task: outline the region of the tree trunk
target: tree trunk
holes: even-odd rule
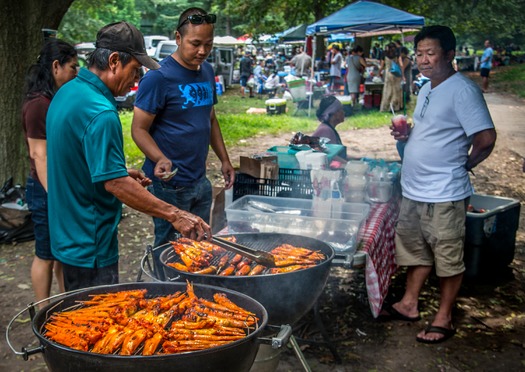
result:
[[[30,65],[36,62],[36,59],[44,41],[42,28],[57,29],[62,18],[74,0],[56,0],[52,1],[42,0],[0,0],[0,22],[2,29],[0,37],[0,107],[0,185],[12,176],[16,183],[24,184],[27,176],[29,167],[28,152],[23,138],[21,122],[21,106],[23,101],[24,81],[26,72]]]

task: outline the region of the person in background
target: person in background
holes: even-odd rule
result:
[[[245,99],[245,92],[247,88],[249,91],[249,97],[252,98],[254,97],[253,88],[251,85],[248,85],[248,81],[253,74],[253,61],[251,57],[251,53],[247,51],[243,57],[241,58],[239,67],[240,71],[240,86],[241,97]]]
[[[399,60],[402,73],[402,92],[404,96],[404,102],[409,102],[410,100],[412,81],[411,82],[412,66],[412,62],[409,56],[409,52],[408,48],[404,47],[399,48],[401,52]]]
[[[331,49],[330,70],[329,75],[330,73],[329,92],[335,92],[338,87],[338,82],[341,76],[341,72],[343,60],[339,45],[334,44]]]
[[[256,82],[257,92],[257,94],[262,95],[264,88],[264,84],[267,78],[265,74],[265,61],[261,59],[262,60],[259,60],[256,66],[253,71],[253,75]]]
[[[402,108],[402,88],[401,86],[402,76],[395,76],[391,71],[392,65],[394,62],[400,64],[399,56],[396,53],[396,45],[393,43],[389,43],[385,49],[385,56],[380,65],[380,73],[383,77],[384,83],[380,108],[380,112],[385,112],[390,111],[390,106],[391,104],[396,112]]]
[[[310,69],[312,65],[312,58],[306,53],[302,47],[299,47],[299,52],[291,59],[290,63],[295,69],[295,75],[299,77],[308,76],[310,73]]]
[[[215,16],[200,8],[193,7],[184,11],[179,18],[175,39],[179,48],[170,56],[161,61],[160,70],[148,71],[141,80],[136,98],[132,126],[133,139],[146,156],[143,168],[145,175],[152,179],[152,185],[149,189],[156,197],[180,209],[196,214],[205,221],[209,222],[212,199],[212,186],[206,175],[206,163],[210,146],[222,164],[221,169],[226,189],[230,189],[234,184],[235,172],[230,162],[214,107],[217,101],[213,68],[206,60],[213,47]],[[179,230],[164,220],[155,216],[153,220],[155,227],[155,248],[175,239]]]
[[[324,137],[330,139],[330,144],[335,144],[342,145],[341,139],[336,129],[336,126],[344,121],[345,115],[342,103],[334,96],[325,96],[320,102],[316,114],[320,122],[319,125],[312,136],[317,137]]]
[[[360,85],[361,83],[363,74],[367,66],[366,61],[363,57],[363,48],[359,45],[352,49],[351,54],[347,57],[346,62],[347,67],[346,70],[346,79],[349,93],[352,100],[352,104],[355,108],[358,103]]]
[[[369,56],[373,59],[382,60],[383,58],[383,51],[379,43],[375,43],[373,49],[372,47],[371,56]]]
[[[116,284],[119,280],[118,226],[122,213],[122,203],[152,216],[165,219],[187,237],[200,240],[211,234],[209,226],[200,218],[153,197],[145,188],[151,181],[137,170],[127,169],[123,148],[123,132],[114,97],[126,95],[138,80],[142,64],[153,71],[160,66],[147,55],[143,36],[136,27],[126,22],[117,22],[105,26],[98,31],[94,50],[88,58],[88,69],[82,68],[75,79],[66,84],[55,94],[47,113],[48,189],[50,232],[52,253],[63,265],[65,291],[99,285]]]
[[[47,182],[46,117],[51,100],[57,91],[62,85],[76,77],[78,66],[77,52],[73,46],[63,41],[56,39],[50,39],[41,50],[36,63],[30,67],[26,76],[25,98],[22,108],[22,122],[24,135],[30,159],[30,174],[27,179],[26,188],[26,197],[34,227],[35,243],[35,255],[31,268],[31,279],[36,302],[49,297],[54,273],[58,284],[59,291],[64,293],[64,283],[62,265],[52,254],[49,233],[47,190]],[[43,308],[45,303],[38,305]]]
[[[277,73],[276,71],[272,71],[271,73],[266,80],[264,84],[264,88],[268,93],[271,99],[272,98],[281,94],[282,94],[284,90],[283,85],[285,85],[280,83],[280,78]]]
[[[492,67],[492,61],[494,53],[489,40],[486,40],[484,44],[485,48],[480,60],[480,75],[482,78],[482,90],[485,94],[488,90],[489,84],[489,79],[490,71]]]
[[[420,321],[419,294],[433,267],[440,281],[440,297],[438,310],[430,324],[415,337],[418,342],[435,344],[445,341],[455,334],[452,312],[462,282],[465,266],[463,261],[465,233],[466,213],[472,189],[468,172],[488,157],[495,146],[496,133],[487,105],[479,88],[472,80],[455,71],[451,65],[455,57],[456,39],[450,27],[437,25],[425,27],[415,36],[414,42],[419,70],[431,80],[421,88],[413,115],[414,127],[405,134],[392,127],[392,136],[405,144],[401,177],[402,199],[399,215],[395,230],[396,260],[397,265],[407,267],[405,292],[400,301],[385,309],[383,315],[403,321]]]

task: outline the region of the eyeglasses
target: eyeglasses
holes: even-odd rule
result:
[[[181,28],[185,23],[189,22],[192,24],[202,24],[205,22],[209,24],[215,24],[217,18],[215,14],[208,14],[204,15],[198,14],[192,14],[194,15],[189,15],[177,28],[177,30]]]
[[[425,98],[425,100],[422,108],[420,114],[421,118],[423,118],[425,114],[430,100],[429,99],[430,91]]]

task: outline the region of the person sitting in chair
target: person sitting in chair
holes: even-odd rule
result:
[[[316,113],[318,120],[319,118],[320,123],[318,127],[312,135],[315,137],[324,137],[330,139],[330,144],[337,144],[342,145],[341,139],[335,128],[336,126],[344,121],[345,115],[342,103],[334,96],[325,96],[320,102],[319,107]]]
[[[264,86],[265,91],[269,94],[270,98],[271,98],[283,92],[283,86],[280,82],[280,78],[277,74],[276,71],[272,71],[272,72],[265,81]]]

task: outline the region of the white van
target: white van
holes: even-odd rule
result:
[[[166,40],[169,40],[169,38],[165,36],[159,35],[146,35],[148,36],[144,36],[145,45],[147,52],[147,53],[150,57],[154,57],[159,42]]]
[[[233,83],[233,73],[235,62],[235,48],[227,46],[214,46],[207,60],[212,66],[214,70],[215,76],[223,76],[225,88],[229,86]]]
[[[153,57],[155,60],[159,61],[175,52],[176,51],[178,47],[175,40],[166,40],[164,41],[160,41],[157,46],[156,51]]]

